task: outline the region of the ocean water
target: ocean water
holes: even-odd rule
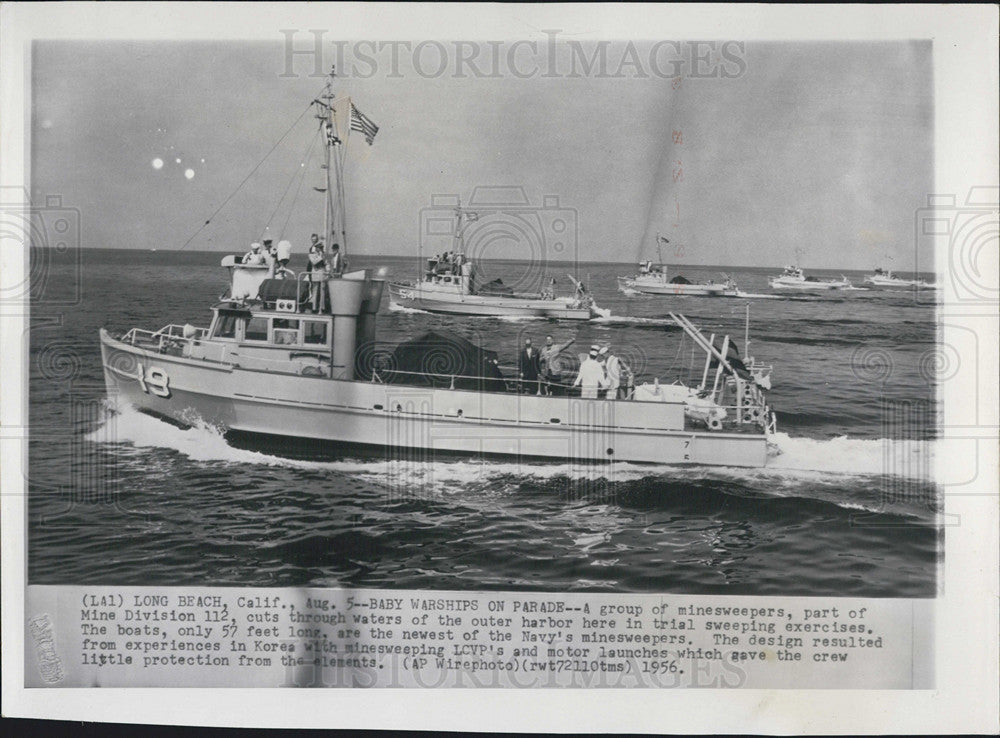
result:
[[[430,463],[381,456],[287,456],[264,441],[233,440],[205,427],[181,429],[127,409],[115,415],[106,408],[97,329],[158,328],[168,323],[207,324],[209,306],[226,288],[219,253],[92,250],[71,253],[35,252],[30,341],[29,580],[33,583],[374,587],[464,590],[518,590],[934,597],[941,555],[940,492],[934,485],[935,373],[945,359],[936,348],[934,304],[909,292],[856,290],[818,295],[773,295],[765,279],[777,269],[688,269],[692,279],[735,277],[745,298],[647,297],[619,293],[614,277],[632,272],[628,265],[583,264],[576,270],[614,317],[581,325],[551,321],[448,317],[389,308],[387,293],[379,317],[379,338],[390,344],[432,329],[456,333],[495,350],[510,364],[524,338],[577,339],[575,348],[608,342],[643,376],[672,380],[698,364],[666,314],[679,310],[708,332],[731,333],[743,347],[745,309],[751,305],[750,354],[774,367],[771,396],[779,427],[768,468],[752,470],[626,464],[590,465],[461,459]],[[351,266],[385,266],[390,278],[413,278],[416,259],[355,257]],[[485,267],[489,277],[538,276],[525,264],[493,263]],[[863,274],[846,272],[858,286]]]

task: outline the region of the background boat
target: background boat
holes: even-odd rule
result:
[[[617,277],[620,291],[630,292],[652,295],[701,296],[713,296],[736,295],[737,288],[734,282],[727,278],[725,282],[717,283],[713,280],[695,282],[680,274],[669,276],[669,269],[662,259],[662,245],[669,245],[670,240],[658,233],[656,237],[658,261],[655,265],[651,260],[641,261],[638,266],[638,273],[629,277]]]
[[[393,304],[399,307],[437,313],[483,317],[545,318],[563,320],[586,320],[610,316],[609,312],[598,307],[584,283],[570,275],[566,275],[575,288],[571,296],[556,295],[556,278],[548,279],[549,288],[544,292],[529,293],[517,292],[503,284],[502,277],[484,282],[476,261],[467,255],[465,245],[466,230],[479,220],[478,213],[463,209],[459,201],[454,210],[453,249],[428,259],[426,267],[418,281],[390,282],[388,291]],[[543,263],[539,267],[545,271],[550,266]]]

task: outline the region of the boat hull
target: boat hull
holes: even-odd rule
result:
[[[935,289],[936,285],[929,284],[920,280],[888,279],[869,276],[865,278],[864,283],[872,287],[904,289]]]
[[[590,308],[572,307],[567,301],[559,299],[539,299],[474,295],[449,295],[445,293],[425,293],[414,287],[402,285],[390,285],[390,298],[393,303],[403,307],[437,313],[477,316],[550,318],[564,320],[590,320],[594,315]]]
[[[849,283],[842,281],[832,282],[818,281],[820,282],[798,281],[785,281],[777,279],[771,279],[768,283],[772,289],[783,290],[806,291],[825,291],[845,289],[851,286]]]
[[[126,405],[185,426],[206,424],[224,431],[381,448],[386,459],[413,459],[413,450],[477,456],[498,456],[578,462],[617,461],[755,467],[766,465],[767,437],[760,432],[717,432],[686,429],[683,403],[615,401],[442,389],[254,371],[235,366],[152,352],[116,340],[101,331],[102,360],[109,398],[114,405]]]

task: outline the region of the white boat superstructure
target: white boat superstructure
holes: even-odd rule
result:
[[[824,279],[806,276],[801,268],[796,265],[786,265],[781,275],[769,278],[768,283],[772,289],[783,290],[812,291],[818,291],[848,289],[853,287],[845,275],[840,280]]]

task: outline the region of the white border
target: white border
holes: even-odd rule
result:
[[[388,690],[68,690],[23,690],[18,683],[23,667],[23,594],[25,556],[23,474],[26,452],[11,434],[26,421],[26,395],[10,388],[23,387],[25,365],[21,357],[24,320],[4,317],[0,333],[3,397],[0,407],[2,463],[3,659],[3,706],[7,716],[41,716],[61,719],[209,725],[578,732],[665,732],[872,733],[995,732],[998,728],[997,587],[998,583],[997,496],[946,498],[947,513],[962,516],[963,525],[946,529],[945,594],[937,600],[937,689],[931,692],[642,690],[594,693],[590,691]],[[0,126],[0,185],[22,185],[25,172],[27,98],[24,71],[30,39],[279,39],[278,28],[326,28],[337,38],[542,38],[542,29],[560,29],[576,38],[731,38],[751,40],[858,40],[932,38],[934,43],[936,191],[962,193],[971,185],[997,182],[998,9],[994,6],[815,6],[431,5],[173,4],[5,3],[0,9]],[[996,322],[987,336],[976,322],[985,363],[979,375],[996,378]],[[987,379],[984,412],[997,424],[996,385]],[[1,269],[23,269],[23,255],[2,253]],[[987,463],[983,473],[996,475],[996,443],[986,443]],[[947,273],[946,255],[939,253],[938,274]]]

